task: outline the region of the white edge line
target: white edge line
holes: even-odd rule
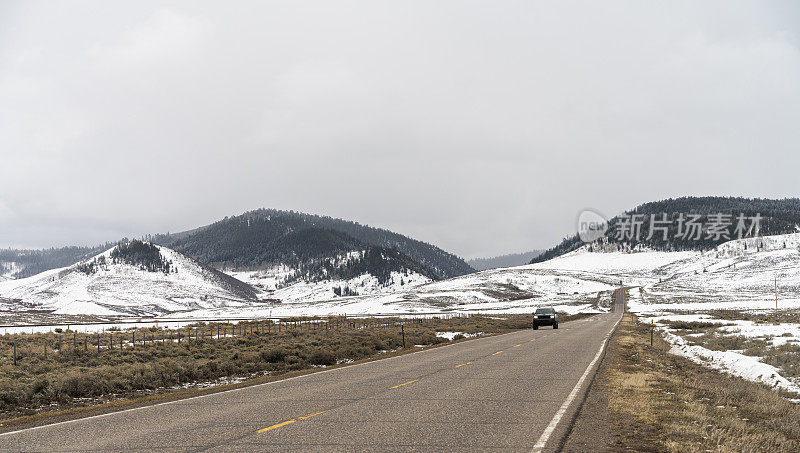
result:
[[[17,430],[0,433],[0,437],[50,427],[105,417],[117,414],[150,408],[177,403],[181,403],[196,399],[219,395],[225,393],[239,391],[279,383],[342,370],[370,364],[382,361],[396,359],[434,350],[442,349],[462,344],[465,342],[460,342],[433,348],[424,349],[410,353],[368,361],[352,365],[314,372],[282,379],[273,380],[268,382],[215,392],[153,404],[145,404],[145,405],[91,416],[78,418],[47,424],[30,427]],[[517,331],[483,337],[483,339],[495,338],[525,332],[530,329],[525,329]],[[478,337],[476,339],[482,339]]]
[[[583,374],[564,402],[554,416],[530,452],[535,453],[542,452],[547,442],[564,415],[565,415],[569,407],[578,394],[584,382],[589,375],[595,365],[602,355],[606,344],[611,335],[622,318],[620,317],[609,332],[605,337],[597,353],[594,358],[587,367]]]

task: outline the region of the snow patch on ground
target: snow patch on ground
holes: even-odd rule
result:
[[[761,362],[755,357],[749,356],[732,351],[715,351],[696,345],[689,345],[683,337],[664,331],[665,338],[672,344],[671,353],[686,357],[699,364],[755,382],[759,382],[774,388],[780,388],[800,395],[800,387],[782,376],[776,367]]]
[[[455,337],[460,335],[466,338],[478,337],[484,334],[483,332],[473,333],[456,332],[450,331],[445,331],[441,332],[437,332],[436,335],[437,337],[446,339],[451,342]]]

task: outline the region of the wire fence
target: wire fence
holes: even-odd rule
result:
[[[467,318],[472,314],[443,314],[411,318],[356,318],[340,317],[296,319],[201,323],[175,328],[152,327],[123,329],[115,327],[106,331],[93,333],[79,332],[70,328],[56,328],[51,332],[5,334],[0,342],[7,353],[0,356],[0,363],[10,363],[16,366],[21,356],[31,357],[68,359],[76,354],[82,358],[87,354],[100,354],[110,351],[115,351],[159,347],[170,345],[189,347],[195,343],[245,337],[254,337],[267,342],[271,336],[287,332],[326,332],[348,330],[356,331],[368,329],[399,329],[403,336],[407,325],[422,325],[442,319]]]

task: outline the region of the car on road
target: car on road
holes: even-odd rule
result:
[[[550,307],[542,307],[535,310],[533,321],[533,329],[535,330],[542,326],[551,326],[555,329],[558,329],[558,319],[556,311]]]

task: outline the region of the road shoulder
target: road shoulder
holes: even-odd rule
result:
[[[613,380],[612,375],[618,370],[624,367],[624,349],[621,340],[632,321],[632,317],[626,314],[609,340],[605,355],[595,375],[563,446],[562,452],[612,451],[630,448],[637,451],[656,451],[654,435],[655,428],[628,418],[621,418],[610,410],[610,384]]]

